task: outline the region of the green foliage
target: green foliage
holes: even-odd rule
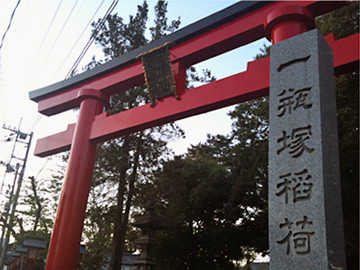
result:
[[[89,254],[85,255],[82,261],[82,265],[84,269],[93,270],[102,269],[104,258],[110,254],[111,254],[111,233],[113,229],[113,222],[110,221],[114,219],[114,211],[113,207],[105,208],[99,207],[95,205],[98,202],[94,201],[89,202],[90,206],[88,207],[87,214],[90,218],[86,220],[84,225],[86,228],[84,231],[84,235],[87,239],[87,243],[86,248]]]
[[[359,98],[359,73],[357,72],[353,74],[342,75],[336,78],[337,96],[338,130],[340,162],[340,171],[342,190],[342,196],[343,216],[347,261],[348,269],[359,269]]]
[[[95,255],[84,257],[84,269],[96,269],[106,255],[112,255],[110,269],[120,269],[123,250],[134,252],[135,247],[133,242],[137,235],[137,231],[128,226],[130,214],[134,201],[141,204],[143,202],[142,195],[141,183],[150,183],[153,170],[161,165],[162,160],[167,158],[171,153],[167,146],[168,141],[183,135],[183,131],[174,124],[167,124],[108,141],[98,146],[98,151],[93,178],[92,187],[84,232],[89,249]],[[116,14],[109,16],[96,39],[96,43],[103,48],[105,61],[108,61],[146,44],[150,41],[144,36],[147,28],[148,12],[148,5],[145,0],[142,5],[139,5],[135,16],[130,16],[128,24]],[[111,106],[108,111],[113,114],[125,111],[145,104],[149,102],[145,86],[139,86],[124,92],[111,96]],[[167,3],[163,1],[158,1],[155,7],[155,26],[149,29],[153,40],[172,32],[178,28],[180,20],[173,20],[169,26],[167,22]],[[85,69],[90,69],[102,63],[94,58]],[[100,21],[93,23],[94,30],[99,25]]]
[[[243,220],[242,227],[246,234],[244,246],[254,247],[257,252],[267,253],[268,247],[267,199],[268,191],[268,157],[267,153],[268,147],[268,98],[263,98],[237,105],[235,109],[229,114],[234,121],[232,127],[233,145],[228,160],[232,159],[232,164],[231,169],[233,176],[236,180],[232,188],[232,201],[237,207],[237,215],[241,216]]]
[[[338,136],[339,140],[340,169],[342,190],[343,222],[344,222],[345,243],[348,269],[359,269],[359,70],[352,73],[341,75],[335,78],[337,97]],[[352,2],[351,4],[328,14],[322,16],[316,20],[317,27],[324,36],[334,32],[335,39],[339,39],[359,32],[359,2]]]
[[[40,179],[32,176],[24,180],[23,184],[22,193],[18,204],[21,205],[21,210],[18,210],[19,215],[17,219],[22,233],[40,234],[40,235],[50,237],[54,223],[55,215],[58,205],[60,193],[65,171],[65,166],[59,166],[58,170],[53,172],[51,176],[46,178]]]
[[[168,227],[161,234],[159,247],[156,251],[156,256],[160,269],[233,269],[232,261],[241,258],[241,249],[238,241],[240,234],[231,215],[229,197],[232,181],[226,168],[212,159],[202,156],[191,156],[184,157],[176,157],[173,161],[166,163],[156,179],[155,183],[158,188],[158,199],[162,206],[163,217]]]
[[[138,5],[137,15],[129,17],[129,23],[125,24],[123,18],[116,14],[107,16],[105,24],[101,26],[101,18],[97,22],[92,24],[93,28],[93,35],[97,35],[95,42],[103,48],[104,55],[106,60],[114,59],[132,50],[140,47],[146,44],[148,41],[145,37],[146,24],[148,17],[148,4],[144,1],[142,5]],[[99,26],[102,30],[97,34]]]
[[[347,262],[349,269],[358,269],[359,240],[359,192],[358,188],[359,184],[359,133],[359,99],[359,73],[357,71],[350,74],[340,75],[336,79],[338,128],[339,142],[340,165],[343,200],[343,214],[346,246]],[[333,33],[336,39],[344,38],[359,31],[359,2],[353,2],[353,3],[333,12],[324,15],[316,19],[316,23],[317,27],[323,36]],[[251,133],[254,129],[241,122],[244,116],[249,113],[253,117],[258,117],[246,108],[239,109],[247,103],[243,105],[239,105],[235,111],[241,112],[237,117],[241,124],[236,127],[246,130]],[[260,50],[260,54],[256,55],[255,59],[259,59],[270,55],[270,47],[263,46]],[[251,163],[244,162],[245,167],[252,168]],[[264,104],[259,103],[254,106],[267,106],[267,100]],[[267,156],[267,149],[264,149],[263,156]],[[265,166],[265,159],[261,162]],[[233,112],[229,114],[233,117]],[[253,135],[258,134],[256,131]]]
[[[168,3],[165,1],[158,1],[157,4],[154,9],[155,9],[155,14],[156,18],[154,21],[154,26],[149,28],[151,33],[152,39],[153,40],[155,40],[167,35],[167,33],[171,33],[178,29],[180,25],[180,17],[178,17],[178,20],[173,20],[169,26],[167,23],[167,15],[166,17]]]
[[[321,16],[316,19],[316,26],[319,30],[323,36],[333,33],[336,39],[340,39],[355,33],[359,32],[359,1],[355,1],[350,4],[344,7],[327,14]]]
[[[231,134],[227,136],[208,136],[207,141],[191,148],[185,157],[178,157],[174,160],[165,164],[163,171],[157,177],[158,201],[163,207],[163,216],[169,226],[160,235],[161,243],[157,252],[157,258],[160,263],[160,269],[232,269],[232,265],[217,259],[224,255],[232,259],[246,257],[251,264],[254,252],[268,254],[268,211],[267,207],[268,185],[267,173],[268,167],[268,98],[262,98],[237,105],[229,114],[233,121]],[[336,77],[338,126],[340,153],[340,158],[346,250],[348,269],[358,269],[359,209],[359,169],[359,117],[359,77],[357,72]],[[323,36],[333,32],[338,39],[358,32],[359,3],[357,2],[331,13],[324,15],[317,19],[318,27]],[[233,247],[237,256],[227,254],[224,238],[227,245],[232,245],[235,238],[239,246]],[[264,46],[256,57],[258,59],[270,55],[270,48]],[[224,222],[216,223],[221,215]],[[220,172],[221,178],[214,177]],[[220,188],[216,183],[223,183]],[[226,233],[221,229],[226,228]]]
[[[186,157],[176,157],[173,161],[167,162],[157,176],[155,183],[158,190],[158,201],[163,207],[163,217],[166,221],[168,226],[161,236],[160,245],[156,253],[161,269],[235,269],[232,261],[254,256],[254,251],[266,254],[268,249],[267,200],[267,172],[268,104],[267,99],[260,99],[238,105],[230,114],[233,120],[233,132],[228,136],[219,135],[215,136],[208,135],[207,141],[189,149]]]

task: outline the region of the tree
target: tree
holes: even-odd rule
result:
[[[359,120],[358,116],[359,112],[359,72],[358,70],[349,74],[342,75],[335,78],[337,97],[337,107],[340,163],[341,181],[342,185],[343,211],[347,264],[349,269],[358,269],[359,240],[359,194],[358,190],[359,180]],[[250,145],[250,151],[246,153],[241,146],[239,151],[235,150],[237,157],[244,155],[242,161],[243,167],[246,167],[248,171],[242,175],[245,183],[251,183],[251,181],[256,179],[253,170],[264,168],[260,171],[266,172],[267,160],[260,157],[268,157],[266,146],[262,148],[258,145],[267,141],[266,119],[268,119],[268,98],[240,104],[229,115],[237,121],[233,124],[233,132],[238,132],[245,135],[243,139],[263,136],[263,141],[260,141],[254,145]],[[317,27],[323,36],[334,33],[336,39],[342,38],[355,33],[359,32],[359,3],[356,2],[328,14],[322,16],[316,19]],[[270,47],[265,47],[260,49],[261,53],[254,58],[258,59],[270,55]],[[266,206],[264,214],[254,218],[261,224],[265,225],[267,221],[266,210]],[[267,241],[267,237],[263,234],[263,239],[260,238],[262,249],[266,251]],[[253,120],[263,123],[263,130],[253,127],[257,124]],[[266,183],[263,181],[264,187],[263,193],[261,197],[265,198],[267,193]],[[251,159],[251,153],[258,155],[259,159]],[[263,229],[264,225],[259,227]]]
[[[342,191],[342,200],[345,241],[347,264],[348,269],[359,269],[359,69],[354,72],[339,76],[335,79],[337,95],[338,136],[339,140],[340,168]],[[319,31],[324,35],[334,33],[335,38],[339,39],[359,32],[359,2],[352,2],[351,4],[333,12],[322,16],[316,21]]]
[[[234,120],[232,133],[228,136],[209,136],[207,141],[191,148],[186,157],[179,157],[165,165],[162,174],[158,176],[159,186],[163,191],[158,199],[162,203],[164,210],[163,216],[168,222],[168,227],[161,236],[160,246],[158,250],[158,258],[162,269],[206,269],[217,266],[210,266],[200,259],[208,257],[200,252],[207,251],[206,243],[198,240],[206,230],[204,213],[208,213],[207,220],[215,219],[214,211],[207,211],[197,205],[212,204],[212,199],[221,194],[221,189],[210,197],[203,196],[211,185],[212,169],[225,168],[223,183],[231,182],[227,204],[228,208],[227,213],[239,218],[237,229],[239,244],[242,248],[241,256],[252,256],[253,251],[260,252],[264,254],[268,252],[267,174],[268,158],[268,97],[237,105],[229,115]],[[340,164],[343,199],[343,211],[347,261],[348,269],[358,269],[358,243],[359,227],[358,218],[359,204],[358,187],[359,183],[358,174],[359,155],[358,148],[359,79],[358,70],[350,74],[342,75],[336,78],[338,125],[340,150]],[[352,4],[334,12],[324,15],[317,19],[318,27],[323,36],[333,32],[337,39],[358,32],[359,10],[359,3]],[[199,165],[200,160],[213,162],[208,175],[202,178],[202,170]],[[263,47],[256,59],[269,55],[269,48]],[[212,227],[214,236],[219,228]],[[221,241],[209,245],[222,245]],[[198,184],[197,179],[203,181],[204,185]],[[190,200],[195,193],[197,200]],[[193,224],[197,226],[195,230]]]
[[[268,250],[267,193],[267,169],[268,107],[267,98],[241,103],[229,115],[234,119],[232,133],[227,136],[218,135],[214,136],[208,135],[207,141],[190,148],[185,156],[180,156],[164,164],[163,169],[158,172],[155,182],[158,205],[162,205],[162,213],[167,225],[165,231],[160,234],[160,245],[157,250],[157,259],[161,269],[235,269],[232,261],[247,258],[250,264],[255,253],[267,254]]]
[[[94,262],[83,262],[91,269],[97,269],[93,266],[102,259],[109,248],[109,241],[102,239],[98,233],[107,239],[112,238],[110,245],[112,250],[110,269],[120,269],[123,251],[136,251],[133,241],[137,236],[137,231],[129,226],[130,213],[135,200],[140,209],[146,205],[146,198],[142,198],[144,186],[152,186],[152,171],[160,166],[162,162],[172,155],[171,151],[166,146],[168,141],[184,136],[184,132],[177,126],[171,123],[162,126],[156,127],[108,141],[99,146],[90,197],[91,205],[88,209],[88,217],[85,228],[85,237],[93,242],[88,245],[92,252],[99,255],[92,258]],[[148,11],[148,6],[144,0],[144,4],[138,6],[138,10],[135,16],[130,16],[128,24],[116,14],[108,17],[102,30],[96,41],[103,49],[106,62],[139,47],[149,42],[145,34]],[[148,103],[149,101],[145,86],[140,86],[112,96],[109,112],[115,114]],[[180,24],[180,19],[174,20],[169,24],[166,17],[167,9],[167,1],[158,1],[155,7],[155,25],[150,28],[151,41],[160,38],[176,30]],[[190,68],[188,86],[193,81],[207,81],[215,79],[208,70],[204,71],[204,76],[197,75],[195,68]],[[85,69],[89,69],[102,64],[94,58]],[[92,24],[95,30],[100,21]],[[105,223],[106,230],[100,227]],[[102,243],[98,246],[95,242]]]
[[[16,210],[16,227],[13,231],[13,235],[16,244],[22,244],[26,235],[41,237],[48,243],[50,242],[51,233],[53,226],[61,188],[61,184],[64,173],[64,167],[61,167],[59,171],[53,174],[50,178],[46,178],[38,180],[39,173],[36,177],[32,176],[24,179],[22,190],[19,202],[20,208],[22,210]],[[48,250],[44,249],[39,251],[39,256],[32,269],[44,269]]]
[[[155,183],[157,188],[157,200],[161,207],[162,216],[167,227],[161,234],[159,246],[155,251],[159,269],[233,269],[232,260],[237,260],[242,257],[242,251],[238,241],[240,237],[236,224],[237,217],[232,213],[230,199],[231,195],[232,181],[230,174],[223,165],[219,164],[213,157],[195,154],[189,154],[185,157],[177,157],[164,165],[163,169],[159,171]]]
[[[166,145],[169,140],[184,134],[176,125],[170,124],[139,132],[106,142],[100,145],[98,149],[97,161],[95,166],[92,191],[90,201],[95,200],[90,205],[87,212],[88,219],[85,234],[92,243],[92,248],[97,249],[99,256],[93,260],[101,260],[105,253],[99,249],[106,250],[110,247],[112,251],[110,269],[121,269],[122,257],[125,247],[130,248],[131,244],[126,245],[126,237],[132,204],[135,194],[141,194],[137,183],[149,181],[152,170],[159,166],[161,162],[170,152]],[[116,14],[108,16],[105,24],[96,40],[97,44],[103,47],[106,62],[139,47],[149,42],[145,36],[146,25],[148,14],[148,6],[145,1],[138,8],[136,15],[129,18],[129,23],[124,23],[123,19]],[[149,102],[145,86],[139,86],[122,93],[112,96],[109,112],[118,113],[145,104]],[[150,28],[152,39],[159,38],[175,30],[180,24],[179,20],[172,21],[168,26],[166,17],[167,3],[159,0],[155,7],[156,17],[154,27]],[[86,68],[92,68],[100,63],[94,59]],[[99,200],[106,201],[106,203],[99,204]],[[93,24],[94,29],[100,21]],[[96,243],[104,243],[101,247]],[[113,238],[110,245],[109,237]],[[99,238],[98,233],[104,236]],[[92,263],[92,269],[96,269]]]

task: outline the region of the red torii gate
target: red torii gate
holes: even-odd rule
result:
[[[186,68],[190,66],[264,37],[275,43],[310,30],[314,25],[314,17],[321,15],[346,5],[346,2],[305,1],[277,2],[258,2],[240,2],[180,30],[159,40],[155,41],[101,66],[69,79],[29,93],[30,99],[38,103],[38,112],[50,116],[80,106],[78,123],[69,125],[66,131],[38,140],[34,155],[44,157],[71,149],[70,156],[55,223],[49,251],[46,269],[76,269],[87,200],[89,193],[96,153],[96,144],[109,139],[231,105],[269,95],[269,75],[270,57],[248,63],[247,71],[189,90],[185,91]],[[159,100],[153,109],[149,104],[113,115],[103,111],[103,107],[108,105],[109,96],[139,85],[145,84],[142,65],[135,57],[167,42],[175,42],[175,46],[170,51],[177,91],[180,100],[170,97]],[[340,74],[357,68],[359,59],[359,34],[335,41],[333,35],[326,36],[326,40],[333,49],[335,74]]]

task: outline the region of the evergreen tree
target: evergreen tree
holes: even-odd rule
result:
[[[335,78],[337,98],[337,108],[338,124],[340,167],[342,190],[342,199],[346,252],[348,269],[358,269],[359,249],[359,174],[359,120],[358,116],[359,112],[359,72],[358,70],[349,74],[340,75]],[[256,101],[251,101],[243,104],[239,104],[230,115],[236,121],[233,125],[234,131],[245,135],[243,139],[248,137],[251,141],[255,138],[263,137],[264,142],[267,144],[267,140],[268,98],[264,98]],[[317,27],[323,36],[334,33],[336,40],[359,32],[359,2],[354,2],[349,5],[330,13],[324,15],[316,19]],[[242,146],[239,151],[235,150],[235,157],[243,157],[242,162],[242,168],[246,173],[241,176],[247,184],[258,181],[255,173],[250,171],[261,169],[261,171],[266,172],[267,164],[267,147],[261,148],[258,143],[251,145],[247,154]],[[265,238],[265,229],[267,226],[267,208],[265,204],[263,214],[253,218],[262,225],[258,226],[262,230],[264,237],[258,238],[260,242],[255,242],[261,246],[251,245],[255,248],[262,247],[256,251],[266,250],[268,238]],[[265,46],[259,50],[262,52],[254,57],[257,59],[270,55],[270,47]],[[264,189],[260,197],[265,198],[267,195],[267,183],[259,183]],[[259,129],[256,125],[262,125],[259,123],[263,123],[263,130]],[[255,233],[255,240],[260,235]],[[260,149],[259,153],[256,149]]]
[[[342,200],[345,242],[347,262],[348,269],[359,269],[359,70],[335,77],[336,88],[338,129],[340,164],[340,170],[342,194]],[[317,27],[323,36],[333,33],[336,40],[359,32],[359,2],[357,1],[338,10],[322,16],[316,20]]]
[[[166,157],[172,153],[166,146],[168,141],[183,135],[183,131],[174,124],[163,125],[108,141],[99,145],[93,180],[93,184],[85,229],[85,234],[88,239],[91,252],[100,256],[94,257],[92,262],[83,262],[91,269],[98,269],[94,266],[102,260],[104,255],[111,249],[111,255],[110,269],[121,269],[122,255],[125,250],[133,251],[134,246],[127,240],[127,234],[134,238],[134,231],[129,230],[130,213],[135,195],[140,196],[139,183],[150,181],[152,171],[159,166]],[[109,16],[96,41],[103,49],[106,62],[148,43],[145,33],[148,14],[148,6],[145,1],[139,6],[135,16],[130,16],[128,24],[116,14]],[[140,86],[112,96],[111,101],[110,113],[118,113],[145,104],[149,102],[145,86]],[[172,22],[168,26],[166,17],[167,3],[159,0],[155,7],[155,26],[150,28],[151,39],[157,39],[177,29],[180,23],[179,19]],[[95,66],[101,63],[93,58],[87,69]],[[94,29],[100,21],[93,24]]]
[[[164,221],[167,227],[164,231],[160,232],[160,242],[155,254],[158,264],[158,269],[170,270],[193,269],[234,269],[233,261],[242,258],[241,242],[241,236],[236,224],[237,219],[231,208],[231,190],[233,181],[225,166],[219,164],[214,157],[196,154],[189,154],[185,157],[177,157],[172,161],[166,163],[163,169],[159,171],[155,182],[157,189],[157,200]]]
[[[186,157],[179,157],[165,165],[162,174],[158,176],[160,191],[158,201],[162,203],[165,210],[163,215],[168,222],[168,227],[162,235],[158,255],[158,259],[162,269],[217,269],[227,269],[219,265],[209,266],[209,261],[203,261],[202,258],[208,258],[200,252],[209,250],[207,244],[211,246],[218,245],[222,247],[223,241],[208,243],[202,242],[197,239],[206,231],[205,212],[208,216],[206,220],[216,219],[216,214],[219,210],[201,208],[197,205],[205,205],[210,207],[217,197],[222,195],[223,188],[227,190],[228,196],[223,206],[227,211],[228,223],[237,220],[236,230],[230,238],[229,243],[236,239],[242,248],[237,258],[250,256],[249,261],[255,252],[264,254],[268,253],[268,214],[267,207],[268,185],[267,173],[268,161],[268,98],[262,98],[237,105],[229,115],[234,121],[232,125],[233,129],[229,136],[209,136],[207,141],[191,148]],[[337,105],[341,177],[343,200],[343,212],[347,261],[348,269],[359,269],[358,263],[359,253],[358,247],[359,231],[358,215],[359,211],[358,169],[359,165],[359,121],[358,117],[359,109],[358,97],[359,93],[359,71],[336,77]],[[359,12],[359,3],[357,2],[334,12],[324,15],[317,19],[317,25],[323,36],[333,32],[336,38],[341,38],[358,32]],[[210,196],[202,196],[211,186],[212,169],[225,168],[223,179],[223,187]],[[214,163],[208,170],[209,174],[202,178],[203,170],[197,167],[199,162],[205,160]],[[270,51],[268,47],[263,47],[256,59],[268,56]],[[212,227],[212,236],[217,235],[218,227]],[[196,200],[191,200],[193,194],[196,194]],[[226,187],[230,182],[232,187]]]

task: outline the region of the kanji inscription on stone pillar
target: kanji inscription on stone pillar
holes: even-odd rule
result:
[[[270,124],[269,147],[269,225],[270,265],[272,270],[305,269],[346,269],[345,259],[341,205],[341,196],[339,168],[335,88],[332,50],[316,29],[274,44],[271,49],[270,82]]]

